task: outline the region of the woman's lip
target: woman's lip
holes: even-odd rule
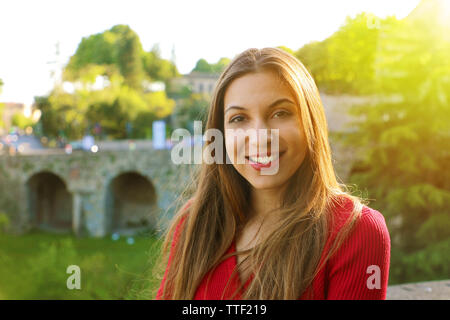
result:
[[[257,171],[261,171],[262,168],[269,168],[273,165],[275,164],[279,165],[279,162],[281,158],[285,152],[281,152],[277,158],[276,159],[265,164],[260,163],[251,161],[251,160],[246,157],[247,161],[247,162],[251,167]]]
[[[251,167],[258,171],[259,171],[263,168],[268,168],[272,166],[272,164],[278,162],[282,156],[285,152],[284,150],[283,152],[279,153],[279,156],[275,159],[274,160],[267,163],[268,164],[263,164],[251,161],[247,156],[246,158],[248,162],[246,163],[250,164]]]

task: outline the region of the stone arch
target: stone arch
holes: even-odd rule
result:
[[[70,231],[72,226],[72,195],[68,190],[65,181],[59,176],[49,171],[44,170],[33,174],[28,179],[26,183],[28,212],[29,212],[30,223],[32,227],[50,231]]]
[[[106,193],[106,200],[105,209],[108,232],[117,232],[121,233],[130,231],[134,231],[142,229],[153,229],[155,222],[155,211],[157,208],[157,198],[156,189],[149,178],[136,171],[127,171],[117,175],[107,184]]]

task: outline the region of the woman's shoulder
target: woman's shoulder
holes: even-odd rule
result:
[[[365,236],[365,240],[370,242],[379,243],[382,247],[389,246],[390,248],[390,237],[389,233],[384,216],[378,211],[366,205],[363,205],[362,213],[359,224],[356,228],[359,228],[359,233]]]
[[[340,244],[339,248],[327,263],[327,299],[385,299],[388,279],[390,260],[390,239],[389,234],[384,217],[380,212],[366,205],[352,204],[350,198],[344,206],[335,211],[336,216],[340,217],[344,220],[350,217],[355,208],[354,205],[362,209],[351,229]],[[371,281],[375,281],[376,288],[374,287]]]
[[[390,238],[385,219],[382,213],[377,210],[372,208],[362,203],[361,214],[356,216],[356,220],[349,235],[350,238],[355,239],[362,245],[366,243],[379,243],[380,245],[389,246],[390,244]],[[336,206],[334,213],[335,218],[333,227],[335,234],[340,231],[349,220],[356,204],[349,198],[344,198],[341,206]]]

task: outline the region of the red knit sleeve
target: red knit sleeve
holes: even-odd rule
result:
[[[180,220],[178,224],[175,229],[173,237],[171,244],[171,248],[169,254],[168,265],[166,269],[162,280],[156,296],[156,300],[163,300],[162,294],[166,280],[169,267],[172,261],[174,252],[175,246],[178,240],[180,232],[181,232],[181,228],[187,216],[183,216]],[[191,203],[191,199],[190,199],[183,208],[183,210],[187,209]]]
[[[363,214],[352,232],[329,262],[329,268],[327,288],[327,299],[337,300],[342,299],[348,300],[352,299],[367,300],[385,300],[388,282],[390,258],[390,248],[391,246],[389,233],[383,215],[379,212],[368,207],[364,207]]]

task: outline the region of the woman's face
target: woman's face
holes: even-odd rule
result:
[[[245,75],[232,81],[224,94],[224,124],[226,153],[233,162],[233,167],[256,189],[269,189],[282,187],[301,165],[305,157],[307,145],[297,105],[289,87],[284,83],[273,73],[269,71],[264,71]],[[276,145],[270,134],[270,129],[279,129],[278,146],[279,154],[270,154],[271,147]],[[267,131],[267,140],[251,137],[249,128],[255,131],[262,129]],[[278,171],[274,174],[264,174],[262,167],[271,165],[270,161],[278,166]],[[236,129],[243,129],[235,140]],[[251,156],[260,156],[269,155],[270,157],[264,159]],[[245,162],[239,161],[245,157]]]

